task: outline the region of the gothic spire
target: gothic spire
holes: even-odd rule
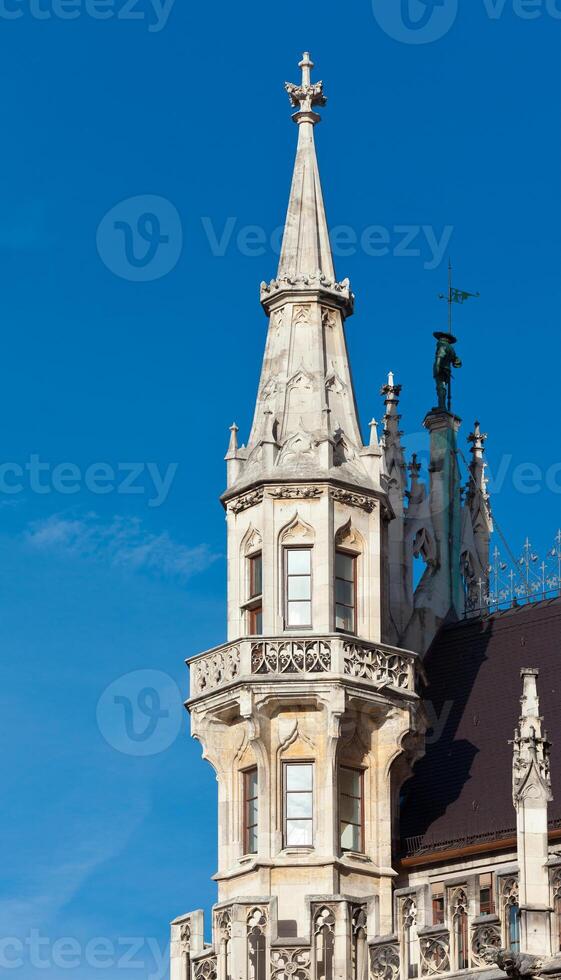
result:
[[[400,499],[402,506],[403,496],[407,487],[407,471],[401,439],[402,433],[400,429],[401,416],[398,411],[402,385],[396,385],[393,372],[388,373],[388,382],[380,389],[385,401],[385,413],[383,419],[383,438],[384,456],[386,471],[390,484],[390,495],[392,490]]]
[[[292,118],[298,126],[298,144],[278,272],[278,279],[288,277],[292,279],[319,275],[334,281],[335,275],[314,141],[314,127],[321,119],[313,107],[326,105],[322,81],[311,83],[311,69],[315,66],[306,51],[299,65],[302,71],[301,85],[285,84],[292,106],[297,109]]]
[[[293,118],[298,127],[298,144],[277,278],[261,285],[261,303],[270,321],[254,418],[247,447],[238,449],[236,478],[228,483],[228,494],[259,480],[334,478],[358,488],[379,489],[379,455],[375,446],[364,447],[360,430],[345,336],[345,320],[354,310],[349,281],[336,282],[314,142],[314,129],[319,119],[315,108],[326,104],[322,82],[311,81],[312,60],[306,51],[301,62],[302,83],[285,85],[295,111]]]

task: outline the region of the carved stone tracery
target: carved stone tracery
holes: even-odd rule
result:
[[[197,961],[193,966],[194,980],[217,980],[217,957],[214,955],[210,955],[204,959]]]
[[[323,640],[290,640],[272,641],[266,640],[252,644],[251,653],[251,668],[253,674],[310,673],[322,673],[331,671],[331,647],[329,643]]]
[[[310,949],[304,948],[297,948],[295,949],[277,949],[272,952],[271,957],[271,980],[311,980],[311,953]]]
[[[369,680],[380,685],[389,685],[406,690],[410,685],[410,663],[407,658],[398,654],[390,654],[380,649],[365,646],[357,642],[344,642],[345,674],[352,676]]]
[[[421,965],[421,970],[422,976],[433,976],[450,971],[450,964],[449,941],[447,936],[430,938],[421,938],[420,943]]]
[[[492,956],[494,951],[498,951],[502,946],[500,929],[498,925],[480,925],[474,928],[472,936],[471,947],[473,963],[477,966],[483,966],[492,961]]]
[[[400,966],[400,960],[399,951],[397,945],[391,944],[384,944],[371,949],[370,962],[370,973],[372,980],[399,980]]]

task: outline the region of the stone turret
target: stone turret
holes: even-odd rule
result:
[[[392,809],[419,748],[424,722],[416,689],[417,655],[384,644],[389,631],[387,526],[392,512],[374,423],[368,445],[362,443],[345,340],[345,321],[354,306],[349,284],[335,279],[314,144],[315,107],[325,104],[321,83],[311,82],[311,57],[303,55],[301,85],[287,85],[298,129],[298,149],[277,279],[261,288],[262,305],[270,321],[252,431],[246,448],[239,446],[237,428],[233,426],[227,455],[228,487],[222,498],[228,518],[228,643],[192,658],[189,707],[193,733],[216,772],[218,785],[218,903],[213,912],[212,946],[203,946],[200,913],[181,916],[172,926],[172,980],[224,977],[247,980],[294,975],[329,980],[363,974],[369,938],[392,928]]]

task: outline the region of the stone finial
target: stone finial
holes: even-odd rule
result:
[[[238,433],[239,429],[235,421],[229,428],[230,433],[230,437],[227,454],[226,458],[231,457],[236,457],[238,450]]]
[[[471,452],[474,458],[482,458],[488,436],[486,433],[482,433],[480,427],[480,423],[476,419],[473,432],[468,435],[468,440],[471,444]]]
[[[295,121],[300,122],[307,121],[315,124],[320,118],[318,114],[312,111],[314,106],[324,107],[327,101],[323,93],[323,82],[319,81],[315,83],[311,83],[311,69],[315,66],[311,60],[309,52],[304,52],[303,58],[299,65],[302,71],[302,77],[301,86],[286,82],[285,87],[292,106],[298,110],[294,117]]]
[[[369,447],[379,447],[378,428],[378,424],[377,420],[373,418],[369,424],[370,432]]]
[[[526,798],[548,801],[552,800],[549,756],[550,752],[550,744],[547,738],[547,733],[542,734],[542,723],[537,686],[538,670],[534,668],[522,668],[523,690],[519,723],[512,742],[513,748],[513,799],[515,807]]]

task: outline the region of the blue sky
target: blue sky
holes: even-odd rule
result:
[[[545,552],[560,525],[559,420],[561,237],[559,58],[561,3],[527,4],[510,0],[447,0],[433,11],[418,0],[359,0],[287,7],[281,3],[127,4],[122,0],[4,0],[0,5],[0,70],[3,76],[0,229],[2,345],[0,399],[2,420],[0,622],[3,656],[4,805],[0,819],[4,874],[0,892],[2,935],[23,943],[1,948],[15,976],[81,977],[107,976],[159,977],[170,918],[214,901],[215,782],[178,709],[187,681],[183,659],[224,639],[224,521],[220,506],[228,428],[234,418],[247,437],[266,329],[257,287],[275,274],[274,234],[284,220],[296,136],[282,82],[297,79],[300,53],[309,47],[330,100],[316,136],[329,220],[337,231],[337,274],[351,278],[358,302],[347,333],[363,425],[381,412],[378,390],[390,369],[403,385],[404,441],[409,451],[422,443],[422,418],[432,404],[432,332],[445,324],[446,261],[452,254],[458,286],[482,294],[457,312],[456,328],[464,366],[455,383],[455,409],[464,419],[462,441],[477,416],[488,433],[495,515],[516,554],[528,533],[536,549]],[[125,737],[107,708],[112,692],[134,701],[149,679],[162,700],[147,702]],[[363,231],[380,225],[388,253],[375,258],[359,244]],[[138,216],[155,214],[130,241]],[[155,738],[142,742],[142,727],[155,724]]]

